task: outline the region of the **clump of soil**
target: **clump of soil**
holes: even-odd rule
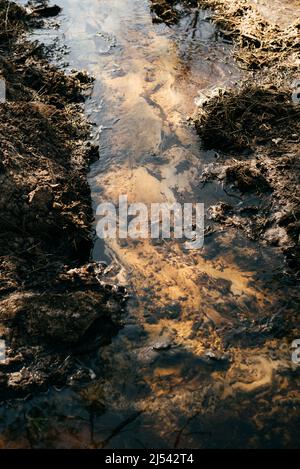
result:
[[[232,183],[239,191],[243,193],[250,192],[266,192],[271,189],[270,185],[266,179],[263,175],[261,170],[254,165],[239,162],[228,167],[226,171],[226,180],[228,184]]]
[[[206,148],[214,148],[225,152],[248,151],[255,151],[258,145],[267,145],[274,144],[273,139],[289,139],[294,135],[298,136],[300,128],[300,110],[292,101],[291,81],[289,88],[282,83],[278,84],[252,85],[246,82],[240,89],[222,90],[210,100],[206,101],[200,109],[195,124]]]
[[[0,104],[0,189],[0,338],[6,342],[6,359],[0,363],[0,400],[47,388],[51,384],[61,385],[82,379],[91,379],[89,371],[78,364],[77,352],[87,357],[102,343],[109,340],[119,327],[119,317],[125,293],[103,283],[103,269],[89,262],[93,234],[91,228],[93,217],[90,192],[86,176],[87,168],[98,149],[87,143],[89,128],[83,117],[83,111],[78,103],[83,101],[85,90],[91,86],[92,79],[82,72],[66,75],[47,62],[40,44],[27,42],[22,35],[31,25],[35,18],[56,13],[53,8],[47,11],[25,10],[14,3],[0,0],[0,76],[5,79],[7,90],[6,102]]]

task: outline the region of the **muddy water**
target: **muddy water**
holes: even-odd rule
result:
[[[173,241],[95,241],[93,259],[108,262],[107,278],[124,284],[131,294],[124,317],[124,327],[109,345],[99,350],[95,363],[101,363],[103,373],[84,389],[53,391],[29,404],[38,407],[40,431],[31,444],[38,447],[183,448],[276,445],[279,433],[287,440],[284,418],[281,414],[281,402],[289,400],[294,387],[281,373],[290,367],[289,345],[276,339],[272,329],[281,306],[282,274],[279,269],[282,259],[267,248],[251,242],[236,232],[212,227],[202,250],[185,251],[180,243]],[[100,159],[92,166],[89,178],[95,210],[100,201],[117,203],[120,195],[127,195],[130,202],[203,202],[207,208],[221,199],[230,202],[231,198],[217,183],[201,185],[199,178],[203,167],[219,155],[202,151],[199,140],[187,118],[194,113],[199,96],[223,85],[233,85],[240,77],[229,46],[221,42],[209,20],[210,12],[202,12],[198,19],[193,11],[185,15],[179,25],[170,28],[153,23],[147,0],[60,0],[64,13],[58,18],[61,28],[37,33],[44,42],[56,41],[68,47],[67,68],[86,69],[97,78],[94,89],[86,104],[86,112],[94,124],[93,140],[100,146]],[[260,401],[261,414],[257,412],[254,397]]]

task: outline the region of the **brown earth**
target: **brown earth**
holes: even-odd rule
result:
[[[50,384],[61,384],[91,379],[89,369],[78,364],[77,355],[90,356],[100,343],[108,340],[117,329],[124,294],[115,287],[102,284],[102,268],[89,263],[93,234],[91,230],[92,219],[91,198],[86,176],[89,162],[97,157],[98,150],[87,142],[89,127],[85,121],[79,103],[84,100],[84,94],[93,80],[81,71],[68,76],[48,63],[44,55],[42,45],[24,40],[24,32],[41,21],[41,17],[55,14],[54,10],[26,11],[12,2],[0,0],[0,75],[6,82],[8,100],[0,105],[0,191],[0,338],[6,342],[6,360],[0,363],[0,400],[45,388]],[[88,345],[83,344],[88,336]]]
[[[280,247],[286,255],[288,272],[298,275],[300,264],[300,250],[299,245],[300,223],[299,187],[300,181],[299,148],[300,123],[299,90],[295,83],[299,79],[300,47],[299,22],[294,12],[293,24],[281,27],[261,14],[260,8],[248,1],[200,0],[200,6],[215,8],[214,20],[225,37],[235,41],[236,55],[242,67],[253,71],[235,88],[215,91],[211,97],[204,98],[195,121],[196,128],[206,149],[213,149],[217,151],[218,161],[206,168],[201,178],[202,182],[214,179],[222,183],[225,191],[233,196],[233,203],[229,206],[222,201],[210,209],[212,220],[244,230],[252,239],[259,239],[268,244]],[[247,198],[253,200],[248,206],[244,204]]]

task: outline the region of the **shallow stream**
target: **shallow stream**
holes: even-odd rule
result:
[[[99,350],[96,361],[103,364],[103,375],[81,390],[53,390],[27,405],[32,424],[35,418],[32,408],[38,408],[37,429],[31,439],[36,447],[172,448],[223,447],[234,445],[256,444],[275,445],[277,440],[265,441],[266,427],[262,428],[253,395],[270,412],[268,425],[273,426],[270,400],[274,394],[287,393],[288,383],[276,373],[289,362],[289,351],[283,348],[281,353],[271,334],[262,340],[259,327],[267,323],[278,311],[277,304],[281,278],[279,267],[283,261],[271,249],[250,241],[236,231],[219,227],[206,236],[203,249],[188,251],[178,241],[95,241],[93,259],[108,263],[107,279],[126,285],[130,294],[123,327],[110,345]],[[195,111],[200,96],[218,87],[236,84],[241,76],[233,57],[232,46],[221,41],[210,20],[211,14],[206,11],[197,16],[194,10],[185,13],[179,24],[171,27],[153,23],[148,0],[59,0],[64,12],[54,21],[60,26],[35,32],[34,36],[47,44],[55,41],[62,53],[60,64],[66,61],[66,69],[85,69],[96,78],[94,89],[86,104],[86,113],[94,125],[93,140],[100,146],[100,160],[92,165],[89,177],[94,207],[103,202],[118,203],[119,195],[127,195],[129,202],[202,202],[206,208],[222,200],[230,203],[232,195],[225,193],[220,183],[200,183],[201,171],[219,156],[214,152],[204,152],[189,118]]]

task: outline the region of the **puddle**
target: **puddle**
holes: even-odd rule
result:
[[[103,377],[83,389],[50,390],[47,394],[5,410],[11,422],[14,445],[40,447],[155,448],[242,447],[268,441],[259,433],[261,417],[251,400],[254,393],[259,391],[265,413],[264,432],[272,432],[279,408],[270,404],[274,395],[289,397],[289,383],[277,371],[288,368],[289,358],[288,351],[277,353],[276,319],[282,305],[281,260],[272,250],[248,240],[230,229],[220,230],[208,235],[203,250],[186,252],[178,242],[128,241],[95,241],[94,260],[109,262],[109,275],[131,291],[123,328],[110,345],[100,349],[95,359],[103,364]],[[239,80],[239,72],[234,62],[230,46],[221,42],[209,20],[210,12],[202,12],[195,25],[194,14],[186,15],[178,26],[153,25],[147,0],[60,0],[64,13],[58,17],[60,28],[36,32],[35,36],[45,42],[66,46],[69,53],[63,58],[67,68],[86,69],[96,77],[95,88],[86,103],[86,113],[94,123],[93,139],[100,145],[100,159],[91,168],[89,177],[94,207],[103,201],[116,203],[120,195],[127,194],[129,202],[202,202],[207,208],[221,199],[230,198],[217,183],[200,186],[199,177],[204,166],[215,159],[215,152],[202,152],[198,137],[187,119],[195,110],[195,103],[200,94],[220,86],[233,85]],[[284,422],[278,417],[278,432]],[[21,441],[20,428],[27,429]],[[20,421],[16,428],[16,414]]]

